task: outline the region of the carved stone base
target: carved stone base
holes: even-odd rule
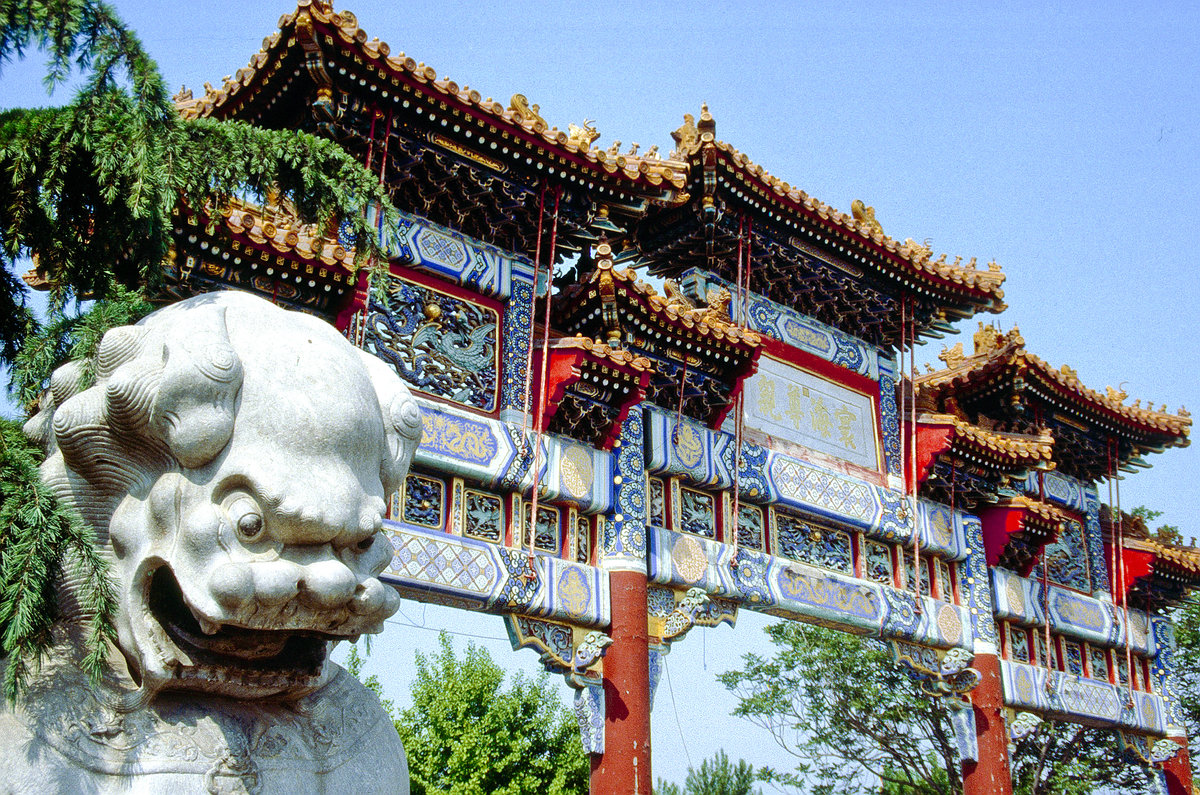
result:
[[[149,705],[122,713],[113,708],[117,691],[110,686],[93,687],[73,664],[53,661],[31,684],[28,694],[16,708],[0,707],[0,791],[7,793],[78,792],[101,793],[287,793],[409,793],[409,780],[405,755],[397,733],[375,697],[340,667],[331,665],[326,685],[295,701],[251,701],[183,694],[163,694]]]

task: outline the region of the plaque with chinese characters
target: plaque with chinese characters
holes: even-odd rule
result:
[[[880,470],[879,443],[873,397],[776,359],[763,356],[757,373],[746,383],[745,416],[746,426],[865,468]]]

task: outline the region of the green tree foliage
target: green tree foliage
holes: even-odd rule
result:
[[[102,673],[116,605],[107,566],[94,547],[94,534],[78,515],[61,505],[40,481],[38,465],[42,454],[24,439],[19,423],[5,420],[0,458],[0,482],[3,486],[3,501],[0,505],[0,652],[10,661],[5,671],[4,694],[10,701],[16,698],[52,643],[51,627],[59,614],[54,584],[65,561],[79,568],[77,595],[90,622],[84,668],[95,679]],[[32,406],[48,383],[53,370],[70,358],[85,362],[85,380],[93,378],[94,357],[104,333],[114,326],[134,323],[154,308],[139,294],[117,285],[107,298],[95,302],[85,311],[71,314],[56,308],[48,322],[28,335],[11,367],[10,391],[26,406]]]
[[[1153,510],[1144,506],[1138,506],[1131,511],[1131,515],[1142,523],[1150,535],[1156,540],[1162,543],[1178,545],[1184,543],[1179,526],[1164,524],[1153,530],[1150,530],[1150,524],[1162,516],[1162,511]]]
[[[141,293],[116,285],[107,297],[91,304],[86,310],[74,313],[55,307],[46,323],[25,338],[11,367],[9,387],[10,394],[25,407],[32,406],[47,386],[54,370],[66,361],[79,360],[85,365],[85,388],[94,378],[93,366],[96,352],[105,332],[114,327],[135,323],[154,309]]]
[[[724,750],[720,750],[713,758],[702,760],[699,769],[689,766],[683,787],[659,779],[654,788],[655,795],[760,795],[760,791],[753,788],[756,778],[754,768],[744,760],[739,760],[736,765],[731,763]]]
[[[351,644],[349,648],[346,664],[347,671],[358,680],[379,699],[381,705],[386,713],[394,722],[396,717],[394,702],[385,696],[380,680],[374,674],[364,677],[363,673],[366,657],[370,652],[370,643],[364,639],[365,654],[360,655],[357,643]]]
[[[108,644],[116,636],[111,624],[116,607],[116,594],[108,579],[107,563],[96,550],[94,534],[78,515],[58,503],[37,476],[40,452],[28,443],[18,422],[0,419],[0,482],[5,486],[0,504],[0,641],[8,659],[3,686],[5,697],[11,701],[21,693],[30,670],[36,668],[51,643],[51,628],[58,614],[55,580],[63,564],[75,567],[85,585],[78,597],[83,612],[98,619],[91,621],[87,640],[88,650],[81,667],[97,680],[103,671]]]
[[[589,763],[581,745],[574,716],[561,703],[544,673],[533,681],[518,674],[507,688],[504,684],[504,671],[492,661],[486,650],[469,643],[463,656],[458,656],[446,633],[440,636],[440,652],[430,657],[417,653],[411,706],[400,714],[397,725],[407,753],[413,795],[498,795],[582,793],[588,790]]]
[[[905,669],[892,661],[890,653],[878,642],[837,631],[787,621],[765,628],[777,651],[770,658],[745,654],[742,670],[726,672],[719,679],[740,699],[735,713],[771,731],[780,745],[800,761],[794,770],[763,769],[760,779],[818,795],[884,792],[893,795],[951,795],[962,790],[960,767],[948,710],[941,701],[923,696]],[[1047,721],[1037,732],[1016,745],[1012,757],[1015,791],[1024,795],[1055,793],[1082,795],[1110,786],[1125,792],[1147,791],[1147,775],[1141,767],[1122,762],[1113,733]]]
[[[378,206],[386,224],[396,217],[380,181],[335,144],[300,132],[257,129],[245,123],[181,119],[155,63],[107,3],[96,0],[0,0],[0,68],[37,50],[48,57],[46,84],[51,91],[77,73],[84,81],[70,104],[53,108],[0,111],[0,363],[12,366],[9,392],[30,407],[55,367],[67,358],[91,356],[106,328],[135,320],[149,309],[140,291],[154,292],[171,242],[173,214],[181,209],[214,218],[229,200],[270,196],[308,224],[348,223],[358,258],[379,257],[379,240],[365,209]],[[6,424],[0,468],[0,638],[8,662],[4,692],[12,699],[50,644],[50,627],[58,616],[53,586],[65,561],[86,568],[84,607],[95,618],[86,666],[99,676],[111,632],[112,590],[86,528],[37,481],[37,452],[23,443],[18,426]],[[27,288],[14,271],[16,261],[35,256],[40,274],[53,286],[52,312],[44,326],[29,308]],[[99,298],[89,312],[66,312],[70,299]]]
[[[36,254],[40,271],[63,296],[105,297],[115,283],[131,288],[157,281],[171,241],[172,214],[180,205],[215,214],[230,197],[271,197],[295,210],[301,220],[325,226],[334,219],[349,223],[359,257],[379,255],[378,236],[365,211],[372,204],[382,206],[386,222],[395,214],[378,179],[335,144],[300,132],[259,129],[240,122],[182,119],[175,110],[159,71],[136,37],[106,3],[89,0],[39,0],[19,3],[0,0],[0,65],[38,49],[49,55],[47,85],[53,89],[78,69],[88,78],[72,102],[62,107],[35,110],[15,109],[0,113],[0,261],[0,361],[11,362],[37,321],[26,306],[27,290],[11,271],[17,257]]]
[[[1174,665],[1177,689],[1184,715],[1189,743],[1189,755],[1192,760],[1200,759],[1200,595],[1191,593],[1174,615],[1176,642]]]

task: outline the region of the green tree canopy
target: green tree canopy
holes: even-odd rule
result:
[[[771,731],[780,745],[799,760],[794,770],[765,769],[762,780],[820,795],[885,792],[891,795],[953,795],[962,791],[960,765],[948,708],[939,700],[924,696],[904,667],[896,663],[881,643],[842,632],[793,622],[781,622],[765,629],[776,650],[772,656],[744,655],[742,670],[725,672],[719,679],[740,699],[734,712]],[[1024,795],[1058,794],[1083,795],[1107,786],[1131,793],[1149,791],[1146,770],[1123,761],[1113,733],[1069,724],[1046,722],[1032,735],[1017,743],[1011,757],[1015,791]]]
[[[69,358],[89,359],[106,329],[136,320],[151,308],[141,297],[155,292],[171,242],[173,213],[181,207],[214,219],[229,200],[271,200],[305,223],[347,225],[359,259],[381,254],[376,230],[367,219],[367,207],[378,206],[386,223],[396,216],[380,180],[334,143],[301,132],[259,129],[241,122],[184,119],[177,113],[158,68],[139,40],[107,3],[96,0],[0,0],[0,67],[37,50],[47,55],[46,87],[53,90],[77,73],[84,81],[71,102],[58,108],[0,110],[0,364],[12,365],[9,391],[28,408],[47,383],[52,370]],[[23,441],[18,425],[6,422],[0,452],[0,647],[9,660],[4,690],[11,700],[50,643],[49,627],[58,617],[53,591],[66,555],[86,568],[84,600],[94,608],[88,668],[98,676],[111,630],[112,592],[102,560],[96,556],[91,535],[78,516],[62,508],[38,479],[39,453]],[[16,261],[35,256],[39,272],[53,287],[50,317],[43,324],[28,307],[29,290],[14,271]],[[68,312],[70,299],[98,298],[89,310]]]
[[[720,750],[713,758],[702,760],[699,768],[689,767],[682,787],[659,779],[654,788],[655,795],[759,795],[759,791],[753,788],[756,777],[753,767],[744,760],[738,760],[736,765],[731,762],[724,750]]]
[[[588,792],[589,763],[580,743],[575,716],[561,704],[545,673],[532,680],[518,674],[506,688],[504,671],[493,662],[486,650],[469,643],[463,656],[458,655],[446,633],[441,634],[438,654],[428,657],[418,652],[411,706],[400,714],[396,724],[407,752],[413,795],[553,795]]]
[[[54,286],[59,304],[68,297],[106,296],[115,283],[131,288],[158,280],[171,240],[173,211],[181,206],[214,216],[230,198],[266,198],[293,209],[301,221],[325,226],[335,220],[348,224],[359,257],[379,255],[378,233],[367,219],[367,206],[378,205],[388,220],[395,214],[380,180],[332,142],[296,131],[262,129],[240,122],[180,118],[157,67],[135,35],[106,3],[90,0],[36,0],[22,3],[0,2],[0,66],[35,50],[48,54],[47,86],[54,89],[77,70],[87,79],[70,104],[46,109],[11,109],[0,113],[0,262],[0,361],[10,364],[37,322],[26,306],[27,290],[11,269],[19,256],[36,255],[40,272]]]

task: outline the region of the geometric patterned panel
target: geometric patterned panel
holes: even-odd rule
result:
[[[1104,728],[1125,728],[1160,736],[1165,732],[1163,700],[1156,694],[1133,692],[1133,708],[1126,705],[1126,690],[1105,682],[1044,669],[1040,666],[1000,660],[1005,704],[1017,710],[1029,710],[1043,715],[1077,720],[1081,719]],[[1049,693],[1046,687],[1047,678],[1050,682]]]
[[[541,554],[530,555],[485,541],[385,520],[384,527],[394,550],[393,558],[380,577],[406,597],[416,600],[499,614],[515,614],[546,618],[576,627],[605,629],[611,622],[608,575],[597,568]]]
[[[699,587],[711,596],[730,599],[751,610],[855,632],[901,639],[920,645],[940,648],[971,647],[971,617],[966,608],[927,598],[922,600],[921,610],[916,609],[913,593],[772,555],[658,527],[650,527],[650,581],[677,589]]]
[[[502,298],[509,297],[513,271],[529,269],[526,259],[427,220],[401,211],[398,215],[397,225],[386,240],[389,259],[436,273],[457,283],[494,297]]]
[[[498,580],[498,568],[486,548],[474,548],[464,545],[431,543],[428,539],[414,535],[402,536],[393,536],[395,552],[389,567],[390,571],[401,578],[421,581],[440,588],[463,591],[483,597],[490,594],[492,585]]]
[[[781,497],[789,502],[820,506],[830,513],[843,515],[868,525],[872,524],[877,512],[877,504],[869,484],[808,465],[796,459],[773,456],[770,473],[773,482]]]
[[[846,333],[808,317],[792,309],[753,292],[748,292],[749,305],[748,324],[751,329],[877,381],[879,377],[879,351]],[[682,274],[679,281],[682,289],[691,296],[707,296],[708,290],[724,287],[733,295],[737,294],[735,285],[710,272],[699,269],[689,269]]]

